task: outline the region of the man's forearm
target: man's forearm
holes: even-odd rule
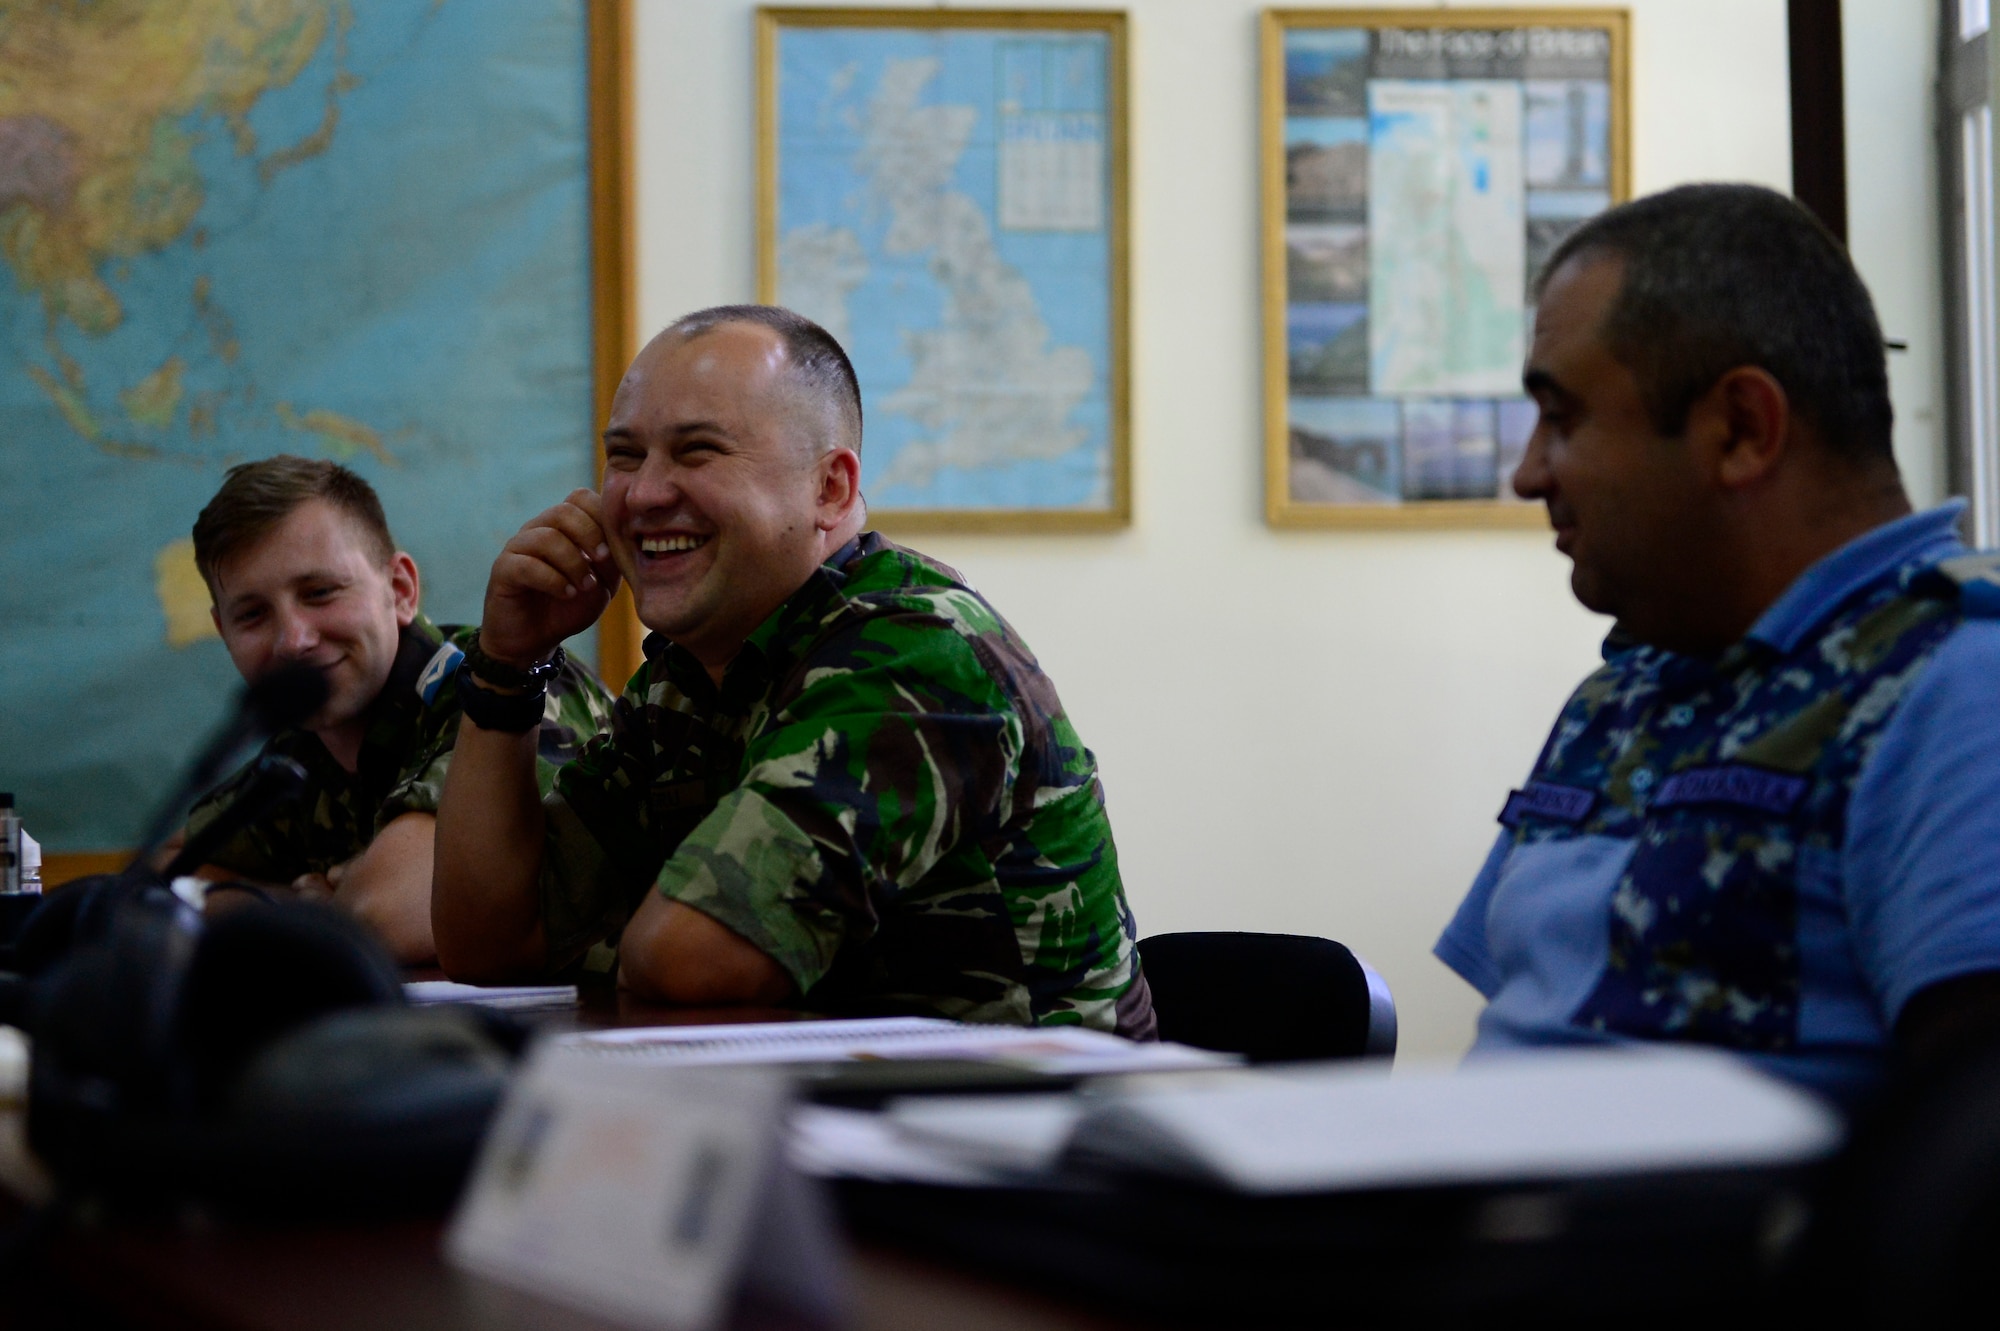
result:
[[[535,778],[536,731],[515,734],[484,730],[467,715],[463,717],[439,807],[431,917],[440,965],[455,979],[485,983],[535,975],[547,967],[547,946],[539,890],[545,821]],[[594,625],[619,584],[619,571],[608,555],[597,494],[581,488],[522,527],[497,556],[489,578],[473,670],[493,669],[492,686],[526,682],[507,678],[549,661],[562,641]]]
[[[430,902],[434,865],[435,816],[424,812],[406,812],[383,827],[366,849],[341,869],[332,893],[334,902],[370,926],[383,939],[399,964],[422,965],[435,961]]]
[[[473,982],[495,982],[538,974],[546,962],[546,945],[538,893],[545,823],[535,779],[535,731],[519,735],[483,730],[467,718],[463,720],[442,793],[436,831],[436,860],[431,898],[431,917],[439,964],[455,979]]]
[[[620,944],[620,985],[654,1001],[703,1005],[778,1004],[797,992],[791,978],[775,960],[726,926],[701,911],[649,892],[626,926]]]

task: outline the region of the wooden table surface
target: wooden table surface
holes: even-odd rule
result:
[[[24,1266],[0,1272],[0,1328],[110,1326],[219,1328],[228,1331],[345,1331],[349,1328],[491,1328],[497,1331],[599,1331],[613,1324],[453,1269],[441,1256],[445,1217],[305,1227],[231,1227],[192,1215],[176,1222],[67,1223],[28,1248]],[[1107,1331],[1133,1325],[998,1282],[879,1247],[862,1245],[849,1249],[847,1326],[870,1331]],[[798,1019],[799,1013],[778,1010],[667,1008],[619,994],[587,994],[574,1011],[532,1014],[534,1024],[558,1029]],[[0,1103],[0,1234],[16,1234],[54,1190],[25,1147],[23,1106]],[[805,1325],[777,1310],[743,1305],[729,1323],[743,1331],[776,1331]]]

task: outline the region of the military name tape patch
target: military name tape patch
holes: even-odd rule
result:
[[[451,676],[464,656],[463,651],[453,643],[445,642],[433,656],[416,682],[416,691],[426,706],[433,703],[445,680]]]
[[[1596,792],[1587,789],[1544,782],[1531,782],[1524,788],[1511,792],[1499,816],[1499,823],[1513,829],[1530,817],[1568,823],[1580,822],[1589,814],[1597,799]]]
[[[1805,794],[1810,784],[1806,777],[1737,764],[1692,769],[1676,774],[1662,783],[1652,803],[1654,809],[1697,804],[1717,804],[1744,807],[1774,814],[1788,814]]]

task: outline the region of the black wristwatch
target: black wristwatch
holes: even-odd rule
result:
[[[543,719],[547,695],[546,677],[522,693],[499,693],[479,683],[469,652],[467,659],[461,662],[456,673],[458,699],[462,710],[480,729],[517,734],[525,733],[536,728]],[[550,667],[535,667],[539,671]]]
[[[524,669],[498,660],[485,654],[476,635],[464,649],[464,664],[488,684],[503,688],[529,690],[542,689],[559,673],[566,660],[565,651],[559,645],[549,660]]]

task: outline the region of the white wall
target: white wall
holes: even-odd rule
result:
[[[1249,0],[1130,0],[1132,50],[1135,525],[1118,535],[1086,537],[912,537],[968,574],[1034,644],[1103,767],[1129,890],[1144,932],[1225,927],[1318,933],[1346,940],[1382,968],[1398,994],[1406,1053],[1452,1055],[1468,1042],[1477,1002],[1428,952],[1484,856],[1505,791],[1522,778],[1567,691],[1594,663],[1603,624],[1574,605],[1547,534],[1274,532],[1261,522],[1254,3]],[[752,6],[745,0],[638,0],[636,65],[640,318],[648,330],[698,306],[753,296]],[[1641,193],[1693,179],[1741,179],[1790,188],[1784,0],[1633,0],[1634,183]],[[1910,83],[1888,55],[1880,79],[1850,77],[1850,105],[1891,81],[1906,106]],[[1881,277],[1899,292],[1923,273],[1898,259]],[[1856,10],[1929,9],[1910,0],[1849,1]]]

